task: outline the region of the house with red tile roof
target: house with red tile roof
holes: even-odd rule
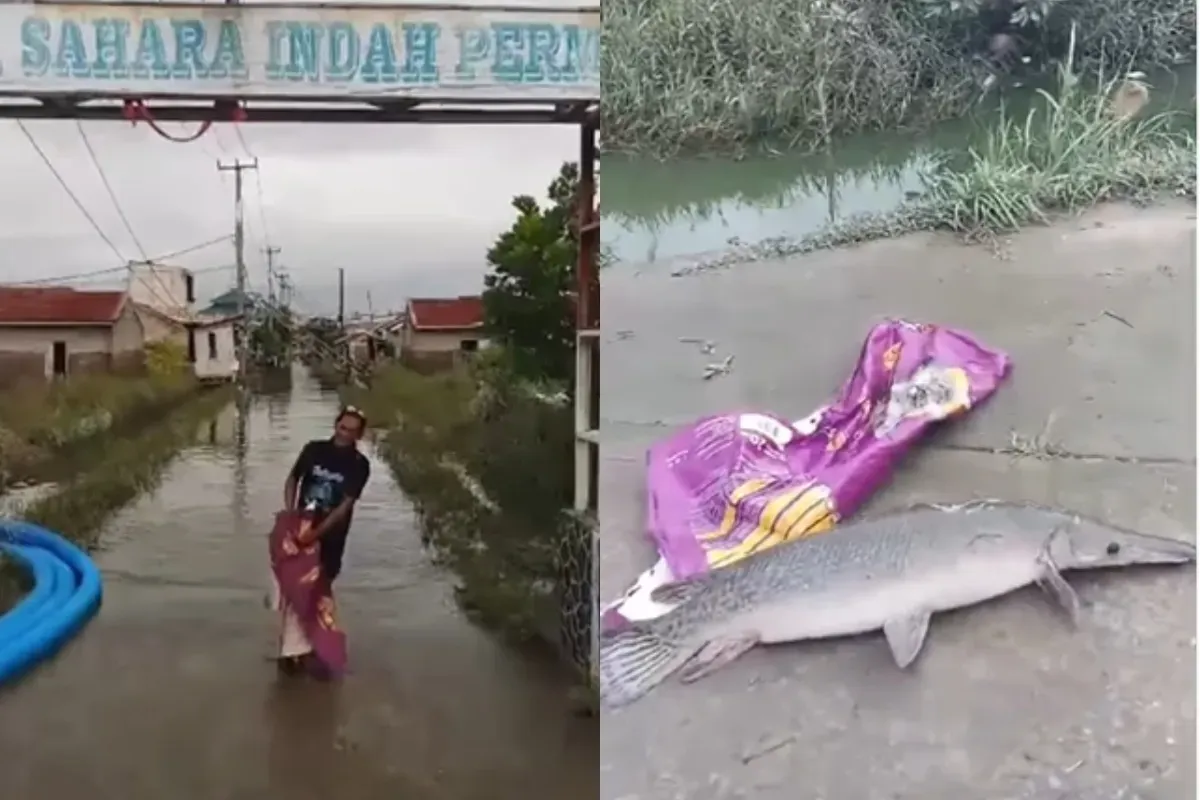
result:
[[[0,385],[10,385],[28,379],[62,377],[85,372],[137,370],[144,364],[144,328],[125,291],[86,291],[63,287],[0,286]]]
[[[448,298],[415,298],[408,300],[405,310],[401,352],[404,359],[409,362],[452,364],[464,355],[485,347],[483,302],[479,295]]]

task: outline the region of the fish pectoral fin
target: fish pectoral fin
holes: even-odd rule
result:
[[[688,662],[679,675],[682,683],[691,683],[717,671],[735,660],[758,644],[760,640],[758,633],[718,638],[708,641],[702,647]]]
[[[929,627],[931,614],[928,610],[918,609],[903,615],[894,617],[884,622],[883,631],[897,667],[904,669],[911,665],[922,649]]]
[[[1081,609],[1081,602],[1078,595],[1070,584],[1063,576],[1051,559],[1044,557],[1041,562],[1042,568],[1041,574],[1037,581],[1039,587],[1045,591],[1067,615],[1072,625],[1078,625]]]

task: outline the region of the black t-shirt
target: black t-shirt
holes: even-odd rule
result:
[[[302,449],[290,474],[298,482],[299,505],[302,509],[314,503],[319,518],[329,513],[346,498],[359,498],[369,478],[370,468],[368,459],[354,447],[337,446],[331,439],[309,441]],[[340,572],[350,521],[349,515],[344,523],[326,533],[320,540],[320,552],[323,567],[331,581]]]

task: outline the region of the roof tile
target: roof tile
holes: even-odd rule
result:
[[[126,296],[124,291],[82,291],[64,287],[33,287],[0,285],[0,324],[93,325],[112,324],[120,316]]]
[[[462,296],[457,298],[413,298],[408,301],[408,325],[414,330],[467,330],[483,327],[483,304],[481,296]]]

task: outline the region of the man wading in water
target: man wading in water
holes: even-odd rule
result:
[[[336,629],[333,612],[331,587],[340,572],[354,506],[369,479],[370,469],[368,459],[356,448],[367,424],[365,416],[353,406],[347,406],[337,415],[332,438],[311,441],[304,446],[291,470],[284,487],[284,507],[287,512],[303,511],[312,515],[312,525],[301,529],[299,544],[318,543],[319,582],[329,595],[327,607],[319,604],[312,612],[298,615],[278,592],[276,605],[281,614],[281,640],[278,664],[282,673],[293,674],[310,665],[314,645],[306,632],[323,620],[326,628]],[[290,587],[282,587],[285,597]]]

